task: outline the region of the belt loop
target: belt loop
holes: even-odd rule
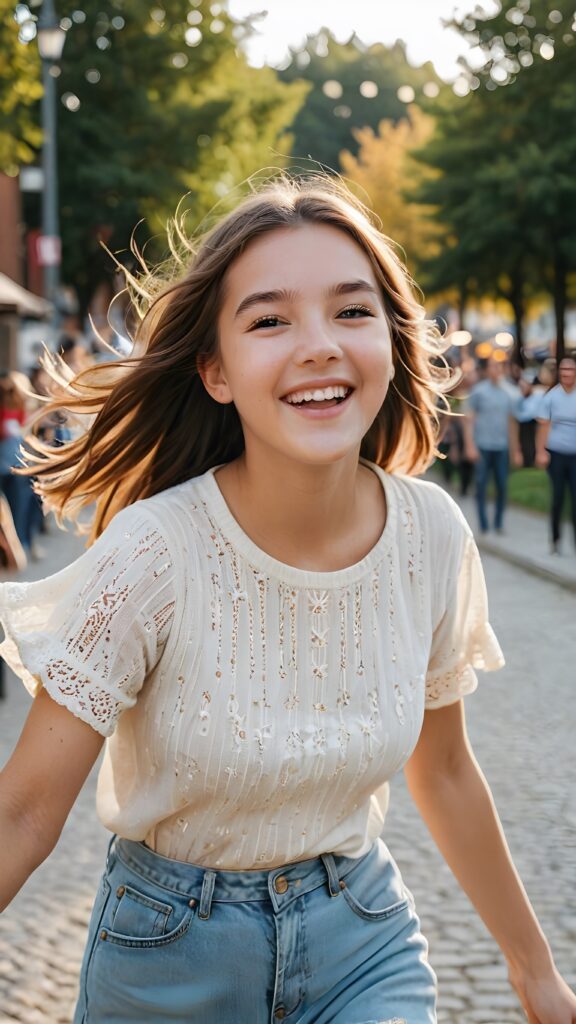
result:
[[[331,854],[322,854],[321,858],[324,864],[328,878],[328,885],[330,896],[334,897],[339,895],[341,891],[340,883],[333,855]]]
[[[203,880],[199,908],[198,913],[198,917],[203,920],[208,920],[210,913],[213,894],[217,875],[213,870],[207,870],[204,875]]]
[[[106,858],[106,862],[105,867],[107,873],[110,867],[110,863],[112,852],[113,845],[117,839],[117,835],[113,834],[109,842],[107,850]]]

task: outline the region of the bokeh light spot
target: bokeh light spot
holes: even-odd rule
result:
[[[447,340],[454,346],[461,347],[468,345],[472,341],[472,336],[470,332],[465,330],[458,330],[450,334]]]
[[[482,342],[476,346],[475,353],[478,358],[483,359],[489,359],[493,352],[493,345],[489,342]]]
[[[550,60],[554,58],[555,52],[554,45],[548,41],[544,41],[540,46],[539,52],[541,57],[545,60]]]
[[[333,112],[335,116],[340,117],[345,119],[351,117],[352,111],[350,107],[344,104],[336,106]]]
[[[72,112],[76,112],[80,107],[81,103],[79,98],[74,93],[68,92],[63,94],[61,100],[66,109]]]
[[[461,76],[455,80],[452,87],[455,94],[456,95],[463,98],[469,94],[470,90],[470,84],[468,78]]]
[[[497,346],[502,349],[506,349],[512,347],[514,343],[514,338],[512,334],[508,332],[500,332],[495,335],[494,341]]]
[[[415,92],[412,86],[408,85],[402,85],[397,91],[397,96],[400,101],[404,103],[412,103],[415,98]]]
[[[187,29],[184,35],[185,41],[188,46],[193,47],[198,46],[202,41],[202,33],[198,28],[192,27]]]
[[[30,20],[23,23],[20,28],[18,35],[19,42],[26,44],[32,41],[36,37],[37,31],[35,22]]]
[[[100,81],[101,77],[100,73],[96,68],[91,68],[86,70],[85,76],[87,81],[91,84],[96,84]]]
[[[437,83],[433,81],[431,81],[424,84],[423,88],[423,92],[426,97],[431,98],[435,98],[439,95],[440,89]]]
[[[493,82],[497,84],[503,84],[507,82],[508,78],[508,71],[501,65],[496,64],[491,67],[490,72],[490,76]]]
[[[365,98],[373,98],[377,97],[378,93],[378,86],[374,81],[367,80],[362,82],[359,88],[361,95]]]
[[[332,99],[339,99],[343,93],[343,88],[340,82],[331,79],[324,82],[322,89],[323,93],[328,97]]]

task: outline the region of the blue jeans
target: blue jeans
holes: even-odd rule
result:
[[[489,479],[492,474],[495,483],[496,495],[494,526],[497,530],[502,528],[506,499],[507,482],[509,461],[508,450],[497,450],[479,449],[480,458],[476,465],[476,498],[479,522],[481,531],[487,531],[489,527],[486,506],[486,495]]]
[[[28,552],[32,541],[31,530],[33,503],[35,499],[30,479],[13,474],[8,473],[0,475],[0,492],[4,494],[10,506],[16,532],[21,543]]]
[[[436,983],[412,900],[384,843],[380,839],[363,858],[353,859],[329,855],[267,871],[214,871],[159,856],[142,844],[121,839],[113,842],[92,915],[73,1024],[117,1024],[121,1022],[213,1024],[333,1024],[436,1024]]]

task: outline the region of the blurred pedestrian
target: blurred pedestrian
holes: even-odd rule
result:
[[[0,490],[4,495],[8,502],[17,536],[26,553],[30,554],[31,542],[31,517],[32,495],[31,484],[28,478],[13,474],[13,469],[20,464],[20,453],[26,416],[26,403],[25,390],[22,386],[22,376],[27,383],[26,376],[13,372],[0,374]]]
[[[537,453],[536,458],[537,465],[548,470],[551,487],[551,502],[550,515],[552,552],[558,554],[560,549],[562,514],[566,490],[570,495],[573,529],[576,544],[576,357],[568,356],[561,360],[558,370],[558,384],[550,389],[541,399],[538,411]]]
[[[8,638],[1,650],[37,696],[12,759],[0,778],[0,904],[3,908],[53,846],[71,806],[107,737],[98,795],[99,814],[113,835],[89,930],[75,1021],[209,1024],[383,1021],[436,1024],[436,985],[414,905],[381,834],[388,800],[388,780],[404,765],[412,794],[439,846],[503,949],[511,977],[530,1020],[550,1024],[576,1019],[576,998],[564,984],[512,863],[485,780],[469,748],[462,699],[478,685],[475,670],[500,668],[503,656],[488,620],[486,590],[477,547],[459,508],[439,486],[411,478],[430,464],[435,448],[435,406],[444,377],[427,353],[440,347],[393,249],[357,200],[338,183],[318,174],[307,180],[282,178],[249,197],[214,227],[183,274],[159,295],[143,320],[137,359],[97,365],[71,385],[70,402],[88,430],[33,468],[48,499],[61,513],[76,514],[94,500],[93,547],[52,579],[0,588],[0,604]]]
[[[464,423],[465,449],[466,458],[476,465],[476,502],[480,529],[483,534],[490,528],[487,510],[487,492],[490,479],[494,481],[496,496],[494,518],[494,529],[499,533],[503,532],[504,517],[507,493],[507,483],[510,459],[517,466],[522,465],[522,455],[519,444],[518,425],[515,415],[518,401],[511,392],[509,385],[504,383],[502,363],[490,357],[485,366],[485,377],[473,387],[468,399]]]

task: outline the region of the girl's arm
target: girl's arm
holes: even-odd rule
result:
[[[557,973],[549,947],[512,861],[489,787],[474,757],[466,734],[463,701],[426,713],[419,742],[405,769],[409,790],[439,849],[503,952],[508,964],[510,980],[517,992],[531,1024],[572,1024],[576,1019],[576,998]]]
[[[0,911],[4,910],[30,875],[46,858],[55,846],[67,817],[102,747],[103,737],[51,698],[43,689],[35,699],[14,752],[0,774]]]

